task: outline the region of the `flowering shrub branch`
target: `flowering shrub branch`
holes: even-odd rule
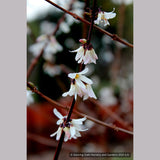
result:
[[[133,48],[133,45],[132,44],[125,41],[117,35],[116,34],[112,34],[95,25],[92,26],[97,29],[101,32],[111,37],[112,39],[121,43],[128,46],[129,47]],[[63,11],[67,13],[68,14],[69,14],[76,19],[79,20],[84,23],[89,25],[92,23],[88,21],[83,18],[82,18],[79,16],[61,7],[53,2],[49,0],[44,0],[51,4],[57,8],[58,8]]]
[[[28,88],[42,97],[54,106],[62,108],[68,110],[68,115],[64,116],[54,107],[53,112],[59,119],[56,124],[59,126],[56,132],[53,133],[49,136],[53,137],[56,136],[56,140],[59,141],[55,152],[53,160],[57,160],[59,156],[63,143],[69,140],[73,139],[77,139],[77,137],[81,137],[80,131],[85,131],[88,129],[83,127],[83,121],[88,119],[98,124],[114,129],[114,130],[123,132],[128,134],[133,135],[132,128],[128,123],[123,120],[115,113],[108,109],[104,112],[109,115],[114,119],[120,123],[125,129],[116,126],[112,124],[108,124],[85,114],[78,111],[74,109],[75,104],[78,96],[82,98],[84,102],[87,98],[88,99],[97,106],[101,108],[101,106],[98,101],[92,100],[97,98],[93,90],[91,85],[93,84],[92,80],[85,75],[88,71],[88,69],[85,65],[92,63],[96,64],[98,57],[91,43],[91,39],[93,28],[97,29],[101,32],[108,35],[114,40],[133,48],[133,45],[123,40],[115,34],[112,34],[102,29],[94,24],[102,24],[105,26],[110,25],[108,19],[114,18],[116,15],[113,10],[112,12],[104,12],[97,8],[96,4],[96,0],[93,0],[92,9],[89,9],[89,12],[85,13],[91,17],[90,22],[84,18],[81,17],[69,11],[72,8],[72,4],[75,0],[72,0],[69,10],[67,10],[49,0],[44,0],[51,4],[78,20],[90,26],[89,29],[87,39],[80,39],[81,46],[77,49],[70,52],[76,52],[75,59],[79,65],[79,72],[73,73],[68,73],[68,77],[69,77],[71,81],[71,85],[69,90],[61,95],[64,97],[69,96],[73,97],[70,107],[61,105],[61,104],[51,99],[43,94],[32,84],[28,82],[27,83]],[[55,35],[59,28],[61,23],[65,20],[65,15],[64,13],[60,20],[59,20],[55,29],[51,34],[42,35],[37,38],[37,43],[40,44],[39,48],[43,47],[29,67],[27,74],[27,81],[34,68],[38,62],[41,56],[45,54],[45,58],[48,62],[52,63],[53,54],[58,51],[62,51],[62,47],[56,40],[53,35]],[[72,112],[83,117],[79,119],[71,119]],[[38,44],[32,45],[32,51],[35,51],[35,46]],[[86,6],[90,5],[86,2]]]
[[[89,120],[94,121],[92,122],[96,123],[105,127],[108,127],[115,130],[116,131],[120,131],[128,134],[133,135],[133,132],[122,128],[116,126],[116,125],[105,123],[107,122],[103,122],[90,116],[78,111],[74,109],[73,112],[75,114],[79,116],[85,117]],[[28,82],[27,83],[27,87],[29,87],[29,89],[33,92],[37,94],[43,98],[49,103],[55,107],[58,107],[66,110],[69,111],[69,107],[67,106],[65,106],[53,100],[39,91],[38,90],[34,85]],[[99,108],[99,104],[97,104],[98,106]]]

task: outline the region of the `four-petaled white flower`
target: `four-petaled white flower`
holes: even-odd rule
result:
[[[79,40],[82,44],[84,44],[77,49],[70,52],[77,52],[76,57],[75,55],[75,60],[79,63],[84,63],[86,66],[86,64],[95,63],[96,65],[96,61],[98,58],[91,44],[87,45],[86,41],[87,43],[87,40],[85,39],[81,39]]]
[[[88,72],[88,68],[86,68],[82,71],[77,73],[70,73],[69,72],[68,77],[72,79],[71,86],[68,92],[63,93],[62,96],[65,97],[69,95],[69,96],[73,96],[74,94],[75,98],[76,99],[77,99],[77,95],[80,95],[78,96],[83,97],[83,101],[84,100],[88,99],[88,97],[95,98],[96,100],[96,97],[92,89],[91,84],[93,83],[92,80],[91,80],[82,74],[86,74]]]
[[[56,124],[60,126],[59,127],[58,130],[54,133],[49,136],[52,137],[56,135],[56,140],[59,140],[62,132],[63,130],[65,133],[64,142],[65,140],[65,142],[73,138],[76,139],[78,138],[76,137],[81,137],[80,131],[85,131],[89,129],[84,128],[83,124],[83,121],[87,120],[86,119],[86,117],[78,119],[73,119],[68,122],[66,122],[67,118],[67,116],[62,116],[61,113],[58,112],[57,109],[54,108],[53,113],[54,111],[54,113],[59,119]]]
[[[94,23],[100,25],[98,24],[103,24],[105,26],[110,25],[109,21],[107,20],[114,18],[116,15],[116,13],[113,13],[115,9],[114,8],[112,12],[108,12],[100,11],[99,10],[98,17],[94,22]]]

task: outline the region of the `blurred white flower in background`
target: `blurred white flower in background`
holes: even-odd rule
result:
[[[112,38],[106,35],[103,35],[102,38],[102,43],[105,45],[109,45],[113,42]]]
[[[112,2],[116,4],[120,4],[124,3],[124,4],[128,5],[134,2],[132,1],[134,0],[112,0]]]
[[[74,2],[72,8],[71,12],[72,12],[81,17],[83,17],[84,7],[85,6],[84,2],[79,2],[78,0]],[[77,20],[68,14],[66,16],[66,22],[70,25],[72,25],[74,22],[79,23],[81,22]]]
[[[64,43],[67,48],[71,48],[72,47],[76,44],[73,38],[67,37],[69,38],[65,39]]]
[[[48,35],[52,34],[55,29],[56,25],[57,24],[44,20],[46,21],[42,21],[40,25],[40,30],[42,34],[47,34]]]
[[[111,51],[106,51],[108,52],[103,52],[102,56],[103,60],[107,63],[111,63],[114,59],[114,56]]]
[[[68,122],[66,124],[67,116],[62,116],[61,113],[58,112],[57,109],[54,108],[53,111],[54,113],[59,119],[56,124],[60,126],[59,127],[57,131],[50,135],[50,137],[54,137],[56,134],[56,140],[59,140],[62,132],[63,130],[65,133],[64,142],[65,140],[65,142],[73,138],[76,139],[78,138],[76,137],[81,137],[80,131],[87,131],[88,129],[83,127],[83,121],[87,120],[86,119],[86,117],[78,119],[72,119]]]
[[[68,24],[66,22],[63,22],[60,24],[60,28],[58,28],[62,31],[60,32],[69,33],[70,32],[70,28]]]
[[[101,89],[99,93],[99,99],[103,105],[109,106],[116,105],[117,104],[117,100],[113,93],[113,89],[108,87],[105,87]]]
[[[44,51],[43,58],[48,61],[52,61],[53,57],[54,54],[63,50],[63,48],[57,41],[54,36],[41,35],[41,37],[40,35],[37,39],[37,42],[30,46],[29,49],[30,52],[33,53],[33,54],[35,57],[39,55],[43,47],[44,49]],[[45,46],[46,44],[46,48]]]
[[[46,62],[45,64],[44,62],[43,68],[44,72],[50,76],[53,77],[57,75],[60,75],[61,73],[61,67],[58,65],[54,65]]]
[[[95,75],[94,74],[91,78],[93,82],[93,87],[98,87],[99,83],[100,85],[100,80],[99,76]]]
[[[29,90],[27,90],[27,106],[28,106],[33,103],[34,103],[33,92]]]

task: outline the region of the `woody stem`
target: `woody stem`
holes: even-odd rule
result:
[[[95,16],[96,2],[96,0],[93,0],[92,14],[91,17],[91,22],[88,35],[87,41],[87,45],[90,43],[91,39],[91,37],[93,29],[94,22]]]

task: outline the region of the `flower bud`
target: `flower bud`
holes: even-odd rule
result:
[[[87,43],[87,40],[85,39],[80,39],[79,42],[83,44]]]

